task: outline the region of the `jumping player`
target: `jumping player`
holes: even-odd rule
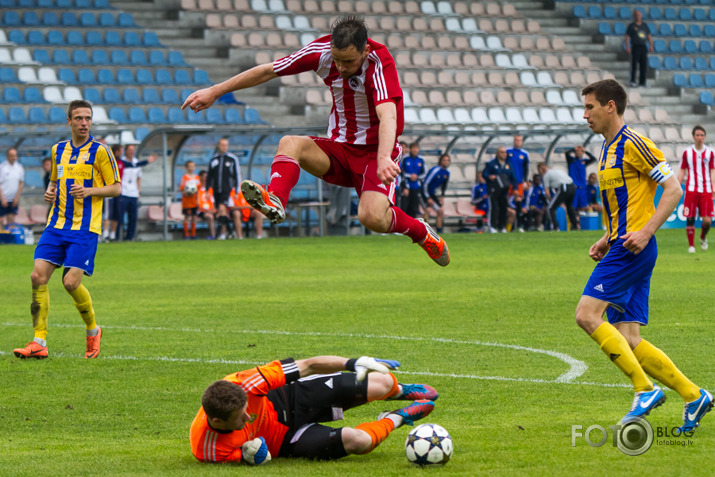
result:
[[[608,221],[606,233],[589,249],[589,255],[597,264],[586,285],[576,310],[576,321],[610,359],[633,383],[635,394],[631,409],[624,418],[625,422],[645,416],[665,401],[665,393],[649,379],[649,375],[679,393],[685,402],[681,432],[694,431],[702,418],[713,407],[713,398],[710,393],[694,384],[679,370],[665,353],[641,337],[639,328],[648,324],[650,280],[657,256],[657,245],[654,235],[674,210],[682,194],[682,190],[663,154],[652,141],[627,127],[623,118],[627,102],[626,90],[616,80],[601,80],[583,89],[585,111],[584,116],[593,132],[604,137],[598,165],[604,212]],[[653,206],[657,184],[664,189],[657,208]],[[608,322],[601,319],[606,312]]]
[[[715,179],[715,151],[704,144],[706,133],[704,128],[698,125],[693,128],[692,134],[695,144],[687,149],[683,153],[678,176],[678,180],[682,185],[687,172],[687,180],[685,184],[685,195],[683,212],[686,219],[686,229],[689,246],[688,253],[695,253],[694,241],[695,231],[695,218],[698,211],[702,221],[700,244],[702,250],[708,250],[707,234],[710,228],[713,215],[713,183]]]
[[[201,407],[191,425],[190,442],[193,455],[202,462],[242,462],[255,465],[269,461],[273,457],[292,457],[319,460],[333,460],[352,454],[367,454],[380,444],[396,428],[423,418],[433,410],[438,394],[431,386],[399,384],[389,370],[400,366],[399,362],[365,357],[350,359],[334,356],[320,356],[297,361],[290,359],[278,360],[252,369],[231,374],[211,384],[203,394]],[[336,428],[319,424],[343,419],[344,411],[371,401],[397,399],[415,401],[404,408],[380,414],[376,421],[361,424],[353,428],[348,427]]]
[[[292,189],[297,183],[301,168],[331,184],[355,188],[359,197],[358,220],[367,228],[378,233],[398,233],[406,235],[421,246],[436,263],[445,267],[451,259],[446,244],[423,220],[412,218],[394,205],[395,181],[400,173],[398,162],[402,150],[396,140],[403,130],[403,98],[394,61],[386,47],[368,38],[364,20],[354,15],[337,18],[332,27],[332,33],[315,40],[297,52],[271,63],[260,65],[241,73],[222,83],[191,93],[181,107],[190,108],[196,112],[209,108],[222,94],[259,85],[277,77],[314,71],[330,89],[333,97],[327,138],[300,136],[286,136],[281,139],[271,170],[271,179],[267,190],[251,180],[242,181],[241,188],[247,201],[276,224],[285,219],[285,207]]]
[[[46,358],[48,354],[46,339],[49,308],[49,291],[47,285],[55,269],[64,265],[63,284],[67,292],[72,296],[75,305],[85,323],[87,336],[85,358],[95,358],[99,355],[102,330],[97,324],[90,294],[81,282],[83,275],[91,276],[94,269],[94,261],[101,228],[103,197],[118,197],[121,191],[120,179],[116,161],[110,149],[90,136],[93,110],[89,102],[77,99],[69,104],[67,121],[72,133],[71,140],[62,141],[53,146],[51,154],[52,166],[50,181],[44,196],[46,202],[52,204],[47,224],[35,250],[33,270],[31,274],[32,290],[31,311],[35,338],[23,348],[14,349],[15,356],[22,358]]]

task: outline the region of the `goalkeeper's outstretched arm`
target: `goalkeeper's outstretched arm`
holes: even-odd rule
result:
[[[397,369],[400,365],[399,361],[378,359],[364,356],[356,359],[349,359],[344,357],[334,356],[319,356],[295,361],[301,377],[309,376],[315,374],[327,374],[346,370],[358,373],[358,380],[362,381],[369,372],[375,371],[383,373],[387,373],[392,369]]]

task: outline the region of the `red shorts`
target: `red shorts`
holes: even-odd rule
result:
[[[336,142],[330,139],[310,136],[311,138],[330,159],[330,167],[327,173],[321,179],[328,183],[345,187],[354,187],[359,198],[364,191],[375,191],[387,196],[390,202],[394,204],[395,181],[386,187],[377,176],[377,145],[368,146],[364,145],[354,145]],[[400,146],[396,145],[392,152],[391,158],[397,163],[401,154]]]
[[[683,213],[685,217],[692,218],[696,216],[696,212],[699,212],[700,217],[713,217],[713,197],[712,193],[704,192],[703,193],[686,191],[685,193]]]

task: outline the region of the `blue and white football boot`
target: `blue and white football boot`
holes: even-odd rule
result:
[[[621,421],[621,423],[625,423],[635,419],[636,418],[641,418],[649,414],[651,410],[665,403],[666,397],[662,389],[658,385],[654,385],[654,389],[652,391],[636,393],[630,411]]]
[[[712,394],[702,388],[700,391],[700,396],[697,400],[685,404],[683,414],[684,425],[678,429],[682,432],[687,432],[692,431],[699,426],[699,422],[705,414],[713,408],[713,398]]]

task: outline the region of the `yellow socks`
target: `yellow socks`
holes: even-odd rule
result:
[[[700,388],[690,381],[674,364],[664,352],[647,341],[643,339],[633,351],[634,354],[644,370],[652,377],[679,393],[686,402],[692,402],[700,397]]]
[[[81,283],[78,288],[71,292],[69,292],[73,299],[74,303],[86,325],[86,329],[89,330],[96,328],[95,313],[93,309],[92,302],[89,292]]]
[[[47,331],[47,321],[49,309],[49,291],[47,285],[32,286],[32,293],[31,312],[33,323],[34,333],[34,337],[44,340],[46,339]]]
[[[629,377],[633,384],[635,392],[649,391],[653,390],[653,384],[638,361],[623,335],[611,324],[605,322],[596,329],[596,331],[590,337],[599,344],[602,350],[620,370]]]

